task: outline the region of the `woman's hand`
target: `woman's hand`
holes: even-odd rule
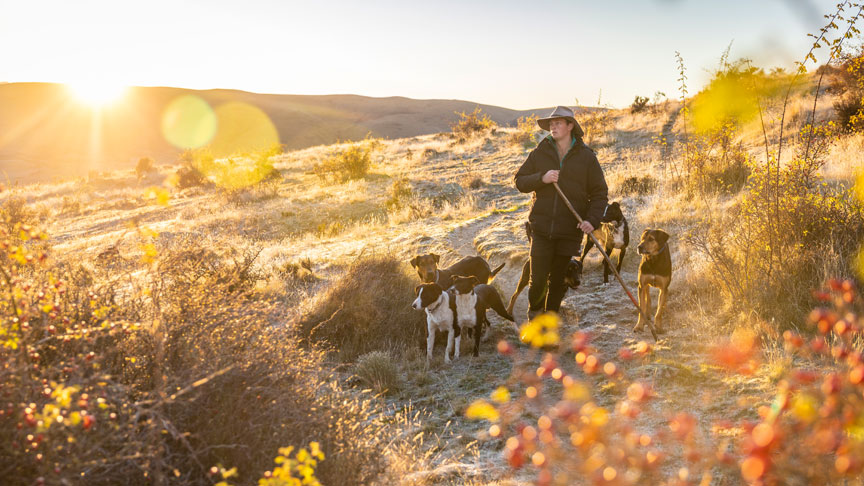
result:
[[[559,177],[559,170],[548,170],[542,177],[542,182],[549,184],[553,183],[558,181]]]

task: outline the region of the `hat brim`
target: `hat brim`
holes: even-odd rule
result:
[[[567,116],[554,116],[550,117],[537,119],[537,123],[542,129],[546,131],[550,131],[549,125],[551,120],[556,119],[563,119],[571,121],[575,125],[571,131],[574,137],[581,138],[584,136],[584,132],[578,122],[573,117]]]
[[[563,119],[568,120],[576,125],[576,121],[573,117],[565,116],[552,116],[554,117],[540,118],[537,121],[538,124],[543,130],[550,131],[549,126],[551,120],[556,119]]]

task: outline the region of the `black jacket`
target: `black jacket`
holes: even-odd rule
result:
[[[560,170],[558,184],[580,216],[591,223],[595,228],[599,228],[608,198],[608,190],[604,175],[594,152],[578,138],[560,163],[554,140],[550,137],[545,137],[529,155],[514,177],[516,186],[521,193],[534,192],[534,199],[529,218],[533,230],[542,235],[553,238],[582,239],[582,231],[578,229],[578,222],[563,202],[552,184],[542,183],[542,176],[549,170]]]

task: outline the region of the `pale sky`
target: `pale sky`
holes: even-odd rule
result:
[[[804,57],[812,41],[806,34],[816,32],[825,22],[821,15],[834,11],[835,0],[630,0],[608,1],[559,0],[539,1],[481,0],[442,1],[260,0],[154,0],[129,2],[121,0],[0,0],[0,81],[83,82],[90,80],[141,86],[174,86],[199,89],[229,88],[266,93],[307,94],[357,94],[369,96],[402,96],[424,99],[459,99],[520,109],[573,104],[596,105],[601,88],[603,105],[628,106],[636,95],[652,96],[658,90],[677,98],[675,50],[680,51],[687,65],[691,95],[699,90],[731,41],[731,58],[749,57],[762,67],[791,66]]]

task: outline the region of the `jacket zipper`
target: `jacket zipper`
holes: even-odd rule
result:
[[[556,192],[553,197],[553,205],[552,220],[550,230],[550,238],[553,237],[554,232],[555,222],[557,211],[557,203],[559,196]],[[560,172],[563,167],[563,157],[558,156],[558,151],[557,147],[553,147],[556,155],[559,159],[559,180],[560,178]],[[566,152],[564,157],[566,157]]]

